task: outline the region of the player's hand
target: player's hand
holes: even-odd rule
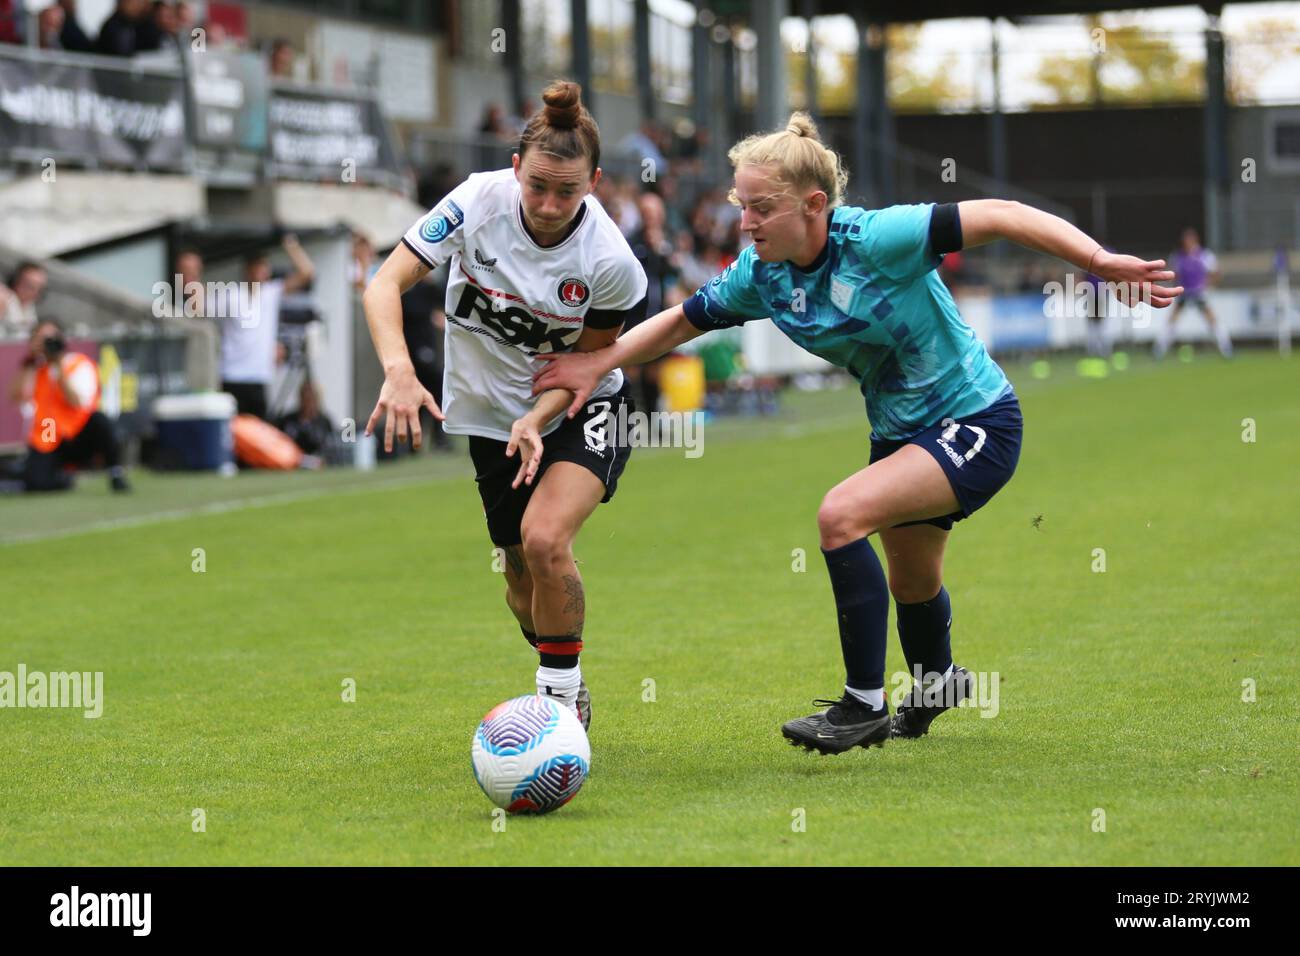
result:
[[[517,449],[521,452],[521,462],[519,470],[512,483],[512,488],[517,489],[521,483],[531,486],[533,482],[541,462],[543,450],[543,444],[537,425],[531,416],[526,415],[512,423],[511,435],[506,447],[506,457],[512,457]]]
[[[1140,301],[1149,303],[1156,308],[1166,308],[1184,291],[1182,286],[1165,286],[1156,283],[1173,281],[1176,277],[1175,272],[1167,268],[1165,259],[1146,261],[1136,257],[1112,253],[1102,249],[1095,255],[1091,270],[1093,274],[1111,283],[1120,283],[1117,294],[1123,304],[1131,306]]]
[[[431,394],[419,382],[412,367],[406,368],[387,374],[377,403],[365,427],[365,435],[370,436],[381,417],[385,417],[384,434],[384,449],[386,453],[392,453],[394,434],[399,442],[405,442],[409,433],[414,449],[420,449],[422,434],[420,422],[420,408],[427,408],[437,422],[445,421],[445,417]]]
[[[571,419],[581,410],[587,399],[597,387],[606,370],[596,352],[559,352],[533,355],[534,360],[547,363],[535,373],[532,394],[536,395],[551,389],[566,389],[574,392],[574,398],[567,411],[567,417]]]

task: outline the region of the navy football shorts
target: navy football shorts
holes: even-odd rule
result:
[[[910,438],[902,440],[883,440],[872,437],[870,463],[883,459],[907,444],[915,444],[931,454],[944,470],[961,508],[949,515],[920,521],[907,522],[902,525],[929,524],[950,531],[954,522],[968,517],[988,502],[1011,478],[1018,462],[1023,434],[1023,420],[1017,396],[1012,390],[980,412],[955,420],[948,418]]]
[[[598,477],[606,487],[602,502],[611,501],[631,452],[630,444],[619,443],[616,427],[620,405],[626,405],[628,416],[636,409],[625,385],[618,394],[598,399],[589,399],[585,407],[572,419],[567,418],[550,434],[542,436],[543,452],[538,471],[531,486],[521,483],[517,489],[511,487],[522,460],[518,451],[510,459],[505,456],[507,442],[478,436],[469,436],[470,451],[491,540],[498,547],[520,545],[523,516],[533,493],[549,466],[558,461],[568,461],[582,466]]]

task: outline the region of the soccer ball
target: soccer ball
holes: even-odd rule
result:
[[[568,708],[548,697],[534,695],[515,698],[499,704],[485,715],[474,736],[472,746],[472,766],[479,786],[493,803],[511,813],[547,813],[565,804],[575,796],[586,778],[590,761],[590,745],[580,721]]]

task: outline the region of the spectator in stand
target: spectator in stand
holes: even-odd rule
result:
[[[121,452],[112,424],[98,408],[100,395],[98,370],[95,362],[88,356],[68,351],[62,327],[56,320],[44,319],[33,329],[21,386],[22,393],[34,403],[33,417],[27,441],[28,453],[24,468],[24,484],[27,491],[69,490],[74,482],[66,466],[87,464],[100,456],[109,470],[111,489],[116,492],[130,491],[121,462]]]
[[[322,410],[318,391],[314,383],[308,378],[303,381],[299,391],[299,405],[297,410],[282,417],[275,425],[291,438],[305,454],[320,458],[329,464],[341,464],[340,437],[329,419]]]
[[[44,296],[48,281],[47,271],[38,263],[28,260],[19,263],[10,276],[6,286],[0,286],[0,328],[12,333],[25,334],[34,329],[38,321],[36,305]]]
[[[430,210],[454,189],[465,178],[455,173],[450,163],[441,162],[433,166],[426,176],[421,176],[418,183],[417,204]]]
[[[671,304],[677,304],[683,299],[698,289],[721,271],[720,260],[716,249],[706,241],[700,242],[697,249],[697,240],[690,231],[677,232],[673,264],[679,279],[679,299]]]
[[[199,26],[193,4],[183,1],[175,4],[177,36],[185,43],[189,43],[193,37],[193,32]]]
[[[648,186],[649,190],[658,193],[663,200],[666,216],[666,228],[670,236],[675,236],[679,233],[689,229],[689,224],[682,210],[682,200],[680,194],[680,182],[676,176],[667,176],[658,180],[655,184]]]
[[[364,292],[366,286],[377,268],[375,264],[375,251],[373,245],[367,236],[360,232],[354,232],[352,248],[353,263],[352,268],[352,282],[354,289],[358,292]]]
[[[109,55],[130,57],[139,51],[140,33],[145,24],[148,8],[148,0],[117,0],[115,11],[103,22],[95,47],[96,52]]]
[[[640,227],[628,237],[629,245],[645,270],[648,279],[647,302],[647,315],[654,315],[666,308],[664,304],[666,290],[675,285],[677,280],[676,271],[671,260],[674,253],[674,247],[666,232],[666,212],[663,200],[656,193],[642,192],[636,202],[640,220]]]
[[[529,119],[537,110],[533,100],[527,98],[523,100],[520,114],[509,117],[507,123],[513,135],[513,139],[517,141],[522,135],[527,125]]]
[[[628,244],[642,266],[647,278],[647,304],[646,315],[655,315],[667,307],[666,299],[670,298],[678,276],[671,260],[675,249],[665,233],[666,215],[662,199],[654,193],[644,192],[635,198],[640,225],[628,238]],[[660,396],[659,376],[662,365],[661,359],[624,370],[640,408],[649,413],[657,410]],[[629,323],[623,331],[629,331],[636,323]]]
[[[21,18],[23,7],[22,0],[0,0],[0,43],[18,44],[22,42],[22,29]]]
[[[649,171],[654,173],[655,178],[666,176],[669,171],[669,163],[662,150],[662,136],[659,128],[655,122],[647,119],[642,122],[638,130],[627,135],[620,141],[616,150],[617,154],[635,159],[639,163],[643,163],[648,159],[651,164]]]
[[[177,48],[177,20],[174,8],[164,0],[154,0],[147,15],[143,18],[137,32],[137,52],[161,50],[173,50]]]
[[[281,37],[273,40],[270,48],[269,59],[269,70],[272,77],[283,79],[294,79],[295,75],[294,69],[296,60],[296,54],[290,41]]]
[[[63,12],[63,16],[60,37],[60,46],[63,50],[71,52],[93,52],[95,45],[82,29],[77,17],[76,0],[59,0],[58,5]]]
[[[485,108],[483,118],[478,129],[479,137],[486,139],[494,139],[502,143],[514,145],[515,139],[515,133],[506,120],[502,107],[496,103],[489,103]]]
[[[162,49],[162,37],[155,18],[155,11],[157,3],[146,0],[144,12],[137,23],[135,33],[135,53],[153,52]]]
[[[165,279],[168,289],[165,303],[161,304],[160,311],[163,316],[172,317],[184,316],[194,318],[205,318],[211,315],[203,282],[204,261],[200,252],[192,247],[184,247],[177,252],[174,258],[172,272]],[[176,307],[177,290],[180,296],[181,308],[179,312]],[[174,284],[179,284],[179,290],[173,289]]]
[[[506,119],[502,107],[495,103],[489,103],[485,108],[483,118],[477,131],[480,141],[478,161],[479,171],[488,171],[502,168],[506,165],[507,149],[513,149],[518,140],[517,131]]]
[[[639,203],[640,189],[638,183],[630,180],[616,180],[615,184],[617,199],[617,215],[616,222],[625,237],[629,237],[638,233],[642,225]]]
[[[62,41],[61,37],[65,16],[63,9],[56,4],[51,4],[40,11],[37,17],[38,45],[42,49],[52,49],[57,50],[62,48]]]
[[[269,259],[265,253],[252,254],[245,262],[245,281],[237,294],[227,297],[220,312],[222,319],[221,366],[222,389],[235,397],[239,413],[267,419],[267,388],[272,380],[278,352],[278,332],[280,307],[284,296],[306,288],[314,277],[314,266],[294,235],[287,234],[282,244],[295,269],[285,279],[273,279]]]

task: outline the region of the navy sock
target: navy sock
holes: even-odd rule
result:
[[[889,593],[883,569],[868,539],[864,537],[841,547],[827,551],[823,549],[836,603],[842,652],[846,670],[846,685],[857,690],[883,689],[887,633]]]
[[[525,638],[532,647],[536,649],[538,642],[538,638],[536,634],[520,625],[520,628]]]
[[[947,591],[942,586],[936,596],[929,601],[912,604],[897,603],[897,627],[905,658],[913,677],[919,667],[922,675],[933,673],[942,674],[952,665],[950,641],[951,605]]]

